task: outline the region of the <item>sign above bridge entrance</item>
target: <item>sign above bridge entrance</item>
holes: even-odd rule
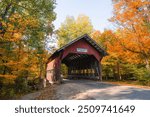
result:
[[[88,52],[88,50],[84,48],[77,48],[77,52],[86,52],[84,53]]]

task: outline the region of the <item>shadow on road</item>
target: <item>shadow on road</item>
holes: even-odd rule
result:
[[[57,91],[57,99],[71,99],[75,100],[80,99],[88,100],[88,99],[92,100],[96,99],[97,100],[150,100],[150,90],[148,90],[140,88],[136,88],[132,86],[122,86],[113,84],[105,83],[97,81],[87,80],[64,80],[64,84],[61,85]]]

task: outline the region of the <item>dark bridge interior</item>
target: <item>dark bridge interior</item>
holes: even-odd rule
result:
[[[100,68],[98,60],[92,55],[84,54],[77,54],[71,53],[67,55],[62,61],[62,63],[64,63],[68,68],[68,78],[86,78],[99,79],[100,73]]]

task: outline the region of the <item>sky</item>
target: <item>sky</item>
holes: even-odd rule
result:
[[[77,15],[83,14],[89,17],[95,30],[100,30],[101,32],[105,29],[112,29],[112,23],[108,21],[109,17],[110,19],[112,15],[112,0],[56,0],[57,5],[56,6],[55,11],[57,15],[57,17],[55,21],[54,22],[55,29],[58,29],[60,27],[61,23],[63,23],[66,18],[66,16],[74,16],[76,18],[79,16]]]

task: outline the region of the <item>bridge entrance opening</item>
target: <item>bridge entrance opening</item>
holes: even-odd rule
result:
[[[62,61],[62,63],[66,65],[67,67],[67,77],[71,79],[72,78],[84,78],[95,79],[99,79],[100,73],[100,66],[98,61],[93,55],[83,54],[77,54],[71,53],[67,55]]]

